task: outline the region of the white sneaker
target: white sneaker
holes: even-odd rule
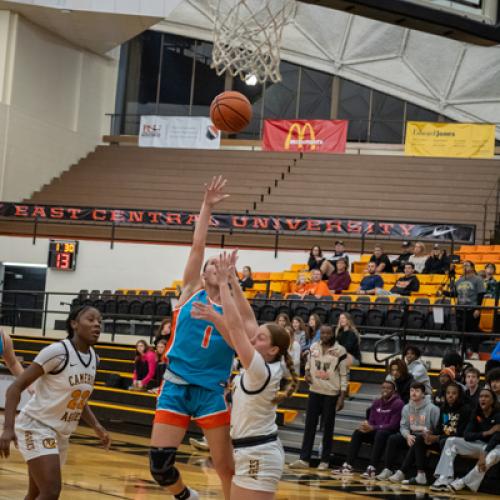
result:
[[[459,478],[447,485],[448,491],[455,492],[457,492],[462,490],[465,488],[465,484],[463,480]]]
[[[294,469],[298,469],[309,468],[309,464],[305,461],[300,459],[298,459],[289,464],[289,468]]]
[[[390,469],[386,468],[384,468],[381,473],[374,477],[380,481],[384,481],[388,479],[393,475],[393,473]]]
[[[401,482],[405,479],[405,477],[404,473],[400,470],[398,470],[392,475],[388,478],[389,481],[394,483]]]
[[[189,438],[189,442],[192,447],[198,450],[205,451],[209,451],[209,447],[208,443],[204,437],[202,439],[198,440],[194,438]]]
[[[353,469],[351,465],[346,462],[344,462],[341,468],[332,470],[332,474],[335,475],[349,476],[353,475]]]
[[[452,479],[442,475],[438,477],[438,479],[430,486],[430,490],[435,492],[442,491],[448,491],[447,485],[448,486],[452,481]]]
[[[190,496],[188,498],[191,500],[199,500],[199,495],[197,491],[190,488],[188,488],[190,493]]]
[[[366,471],[361,474],[361,477],[365,479],[371,479],[375,478],[376,474],[376,469],[375,467],[370,465],[370,466],[367,467]]]
[[[329,468],[329,463],[327,462],[320,462],[320,463],[317,468],[319,470],[328,470]]]

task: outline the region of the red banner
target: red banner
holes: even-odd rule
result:
[[[264,120],[263,149],[269,151],[288,151],[311,152],[336,153],[344,153],[346,145],[348,121],[344,120]]]

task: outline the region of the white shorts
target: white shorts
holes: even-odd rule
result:
[[[18,448],[24,459],[27,462],[33,459],[46,455],[58,454],[60,458],[60,463],[62,467],[66,460],[69,442],[69,438],[62,435],[38,421],[21,412],[16,419],[15,428],[18,444]]]
[[[276,441],[255,446],[234,449],[235,473],[232,480],[235,485],[241,488],[257,491],[276,492],[284,469],[285,457],[284,451],[281,443],[279,439]]]

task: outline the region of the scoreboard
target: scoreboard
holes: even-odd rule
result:
[[[74,271],[76,268],[76,264],[78,249],[78,241],[70,240],[50,240],[49,247],[48,264],[48,268],[65,271]]]

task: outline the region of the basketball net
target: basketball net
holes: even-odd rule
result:
[[[228,70],[232,76],[238,76],[243,80],[254,75],[260,84],[270,79],[273,83],[281,81],[281,75],[279,70],[280,58],[280,45],[284,26],[292,19],[295,13],[295,0],[218,0],[215,13],[214,32],[214,42],[212,56],[212,65],[218,76]]]

